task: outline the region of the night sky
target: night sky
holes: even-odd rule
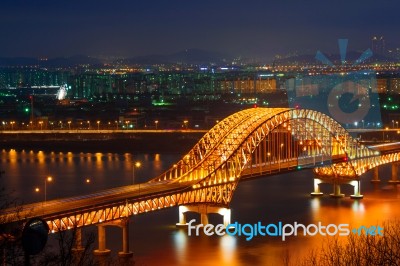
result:
[[[69,56],[78,54],[128,57],[151,54],[168,54],[191,48],[196,48],[244,56],[257,57],[265,59],[271,58],[276,54],[285,54],[290,52],[313,53],[317,50],[328,52],[337,52],[337,38],[348,38],[350,50],[364,50],[371,47],[370,39],[374,35],[385,36],[387,48],[400,47],[399,17],[400,2],[396,0],[336,1],[313,1],[283,0],[279,1],[253,0],[242,1],[234,0],[228,1],[208,0],[196,1],[182,0],[126,1],[80,0],[58,1],[52,0],[0,0],[0,28],[2,37],[0,44],[0,56],[10,57],[19,56],[46,57]]]

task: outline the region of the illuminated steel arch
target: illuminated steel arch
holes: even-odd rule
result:
[[[320,167],[314,172],[353,177],[358,175],[359,158],[375,157],[379,154],[369,149],[350,136],[348,132],[337,122],[325,114],[316,111],[304,109],[274,108],[254,108],[239,112],[222,121],[218,124],[196,144],[194,148],[169,170],[150,182],[175,179],[180,182],[200,181],[193,188],[208,186],[234,181],[240,178],[242,171],[249,167],[248,163],[255,161],[257,166],[265,166],[269,163],[284,159],[298,159],[295,165],[316,165],[315,157],[321,162],[334,158],[342,158],[343,162],[335,163],[328,167]],[[312,164],[310,160],[311,154],[313,158]]]
[[[316,111],[304,109],[274,108],[253,108],[241,111],[230,116],[217,124],[177,163],[164,173],[148,182],[155,187],[161,187],[156,192],[138,197],[134,195],[130,198],[117,201],[111,199],[98,205],[94,205],[89,208],[62,212],[49,215],[45,218],[51,230],[56,231],[116,220],[138,214],[174,206],[203,203],[227,206],[229,204],[240,179],[288,170],[293,170],[298,167],[313,167],[316,175],[330,177],[357,179],[362,173],[371,168],[381,164],[400,159],[400,154],[382,155],[361,144],[355,139],[337,122],[325,114]]]

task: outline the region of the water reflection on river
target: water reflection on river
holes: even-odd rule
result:
[[[399,187],[386,184],[390,174],[390,166],[380,168],[380,176],[383,182],[375,187],[370,183],[371,173],[364,174],[362,185],[362,192],[366,198],[361,200],[341,199],[333,199],[327,196],[312,199],[309,195],[313,187],[312,172],[308,170],[278,175],[240,183],[232,202],[232,220],[241,223],[255,223],[260,221],[264,224],[281,222],[310,224],[311,223],[333,224],[346,223],[354,226],[365,225],[381,225],[383,221],[400,217]],[[25,202],[39,201],[44,199],[43,189],[38,192],[33,191],[35,187],[43,188],[46,176],[51,175],[54,181],[47,184],[47,199],[84,194],[108,188],[131,184],[133,176],[132,162],[141,161],[141,168],[135,170],[135,182],[147,180],[160,174],[180,158],[180,154],[153,154],[81,153],[51,153],[27,151],[3,150],[0,154],[0,170],[4,170],[5,174],[1,181],[10,190],[14,190],[14,195]],[[311,249],[320,247],[323,237],[314,237],[306,236],[290,237],[284,242],[278,237],[257,237],[247,242],[244,237],[219,236],[207,237],[203,235],[188,237],[186,231],[175,227],[178,217],[178,208],[172,208],[131,218],[130,245],[135,255],[136,265],[282,265],[282,259],[288,251],[293,259],[308,253]],[[115,228],[107,228],[107,246],[117,253],[121,248],[120,230]],[[222,218],[212,214],[209,220],[213,223],[222,223]],[[331,191],[331,185],[323,185],[322,190],[328,195]],[[352,192],[351,186],[344,186],[342,190],[348,195]],[[194,213],[189,218],[200,219]],[[88,184],[85,179],[91,179]]]

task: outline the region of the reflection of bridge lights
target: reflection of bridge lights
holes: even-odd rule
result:
[[[320,208],[320,198],[316,197],[314,198],[312,198],[311,201],[311,209],[314,211],[318,211]]]
[[[186,254],[187,240],[188,236],[186,234],[184,230],[177,230],[173,235],[173,242],[175,247],[176,253],[177,258],[180,263],[178,264],[183,264],[188,261],[186,259]]]
[[[352,210],[356,212],[365,212],[365,207],[363,203],[357,200],[355,200],[352,205]]]
[[[233,257],[237,248],[237,239],[234,237],[226,234],[220,238],[220,251],[221,251],[224,262],[229,264],[234,259]]]

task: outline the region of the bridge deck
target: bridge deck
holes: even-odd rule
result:
[[[1,215],[5,215],[7,220],[20,220],[20,218],[43,217],[49,217],[54,216],[60,213],[66,214],[75,212],[84,209],[96,209],[103,206],[106,206],[127,200],[145,198],[150,196],[153,197],[159,194],[162,195],[176,191],[180,191],[190,187],[191,183],[182,183],[167,181],[161,181],[163,182],[151,183],[144,183],[120,187],[109,189],[94,193],[85,195],[58,199],[23,205],[17,209],[11,208],[3,211]],[[14,216],[18,210],[18,218]]]
[[[389,153],[398,152],[400,151],[400,142],[396,142],[392,143],[387,143],[375,145],[368,146],[368,148],[381,152],[381,154],[385,154]]]
[[[19,220],[39,216],[44,218],[56,216],[61,213],[65,215],[70,214],[84,210],[96,209],[122,203],[127,200],[137,200],[156,197],[170,194],[174,192],[183,191],[199,181],[178,183],[180,182],[170,180],[156,182],[148,183],[148,182],[132,185],[113,188],[85,195],[64,198],[23,205],[18,208],[18,218],[15,217],[16,211],[14,208],[5,210],[0,214],[8,216],[10,220]],[[244,169],[240,181],[244,181],[250,179],[261,176],[273,175],[283,171],[289,171],[296,170],[298,165],[299,160],[303,160],[303,164],[307,162],[310,166],[317,162],[321,162],[321,157],[309,157],[288,159],[280,162],[276,161],[259,165],[253,165]]]

